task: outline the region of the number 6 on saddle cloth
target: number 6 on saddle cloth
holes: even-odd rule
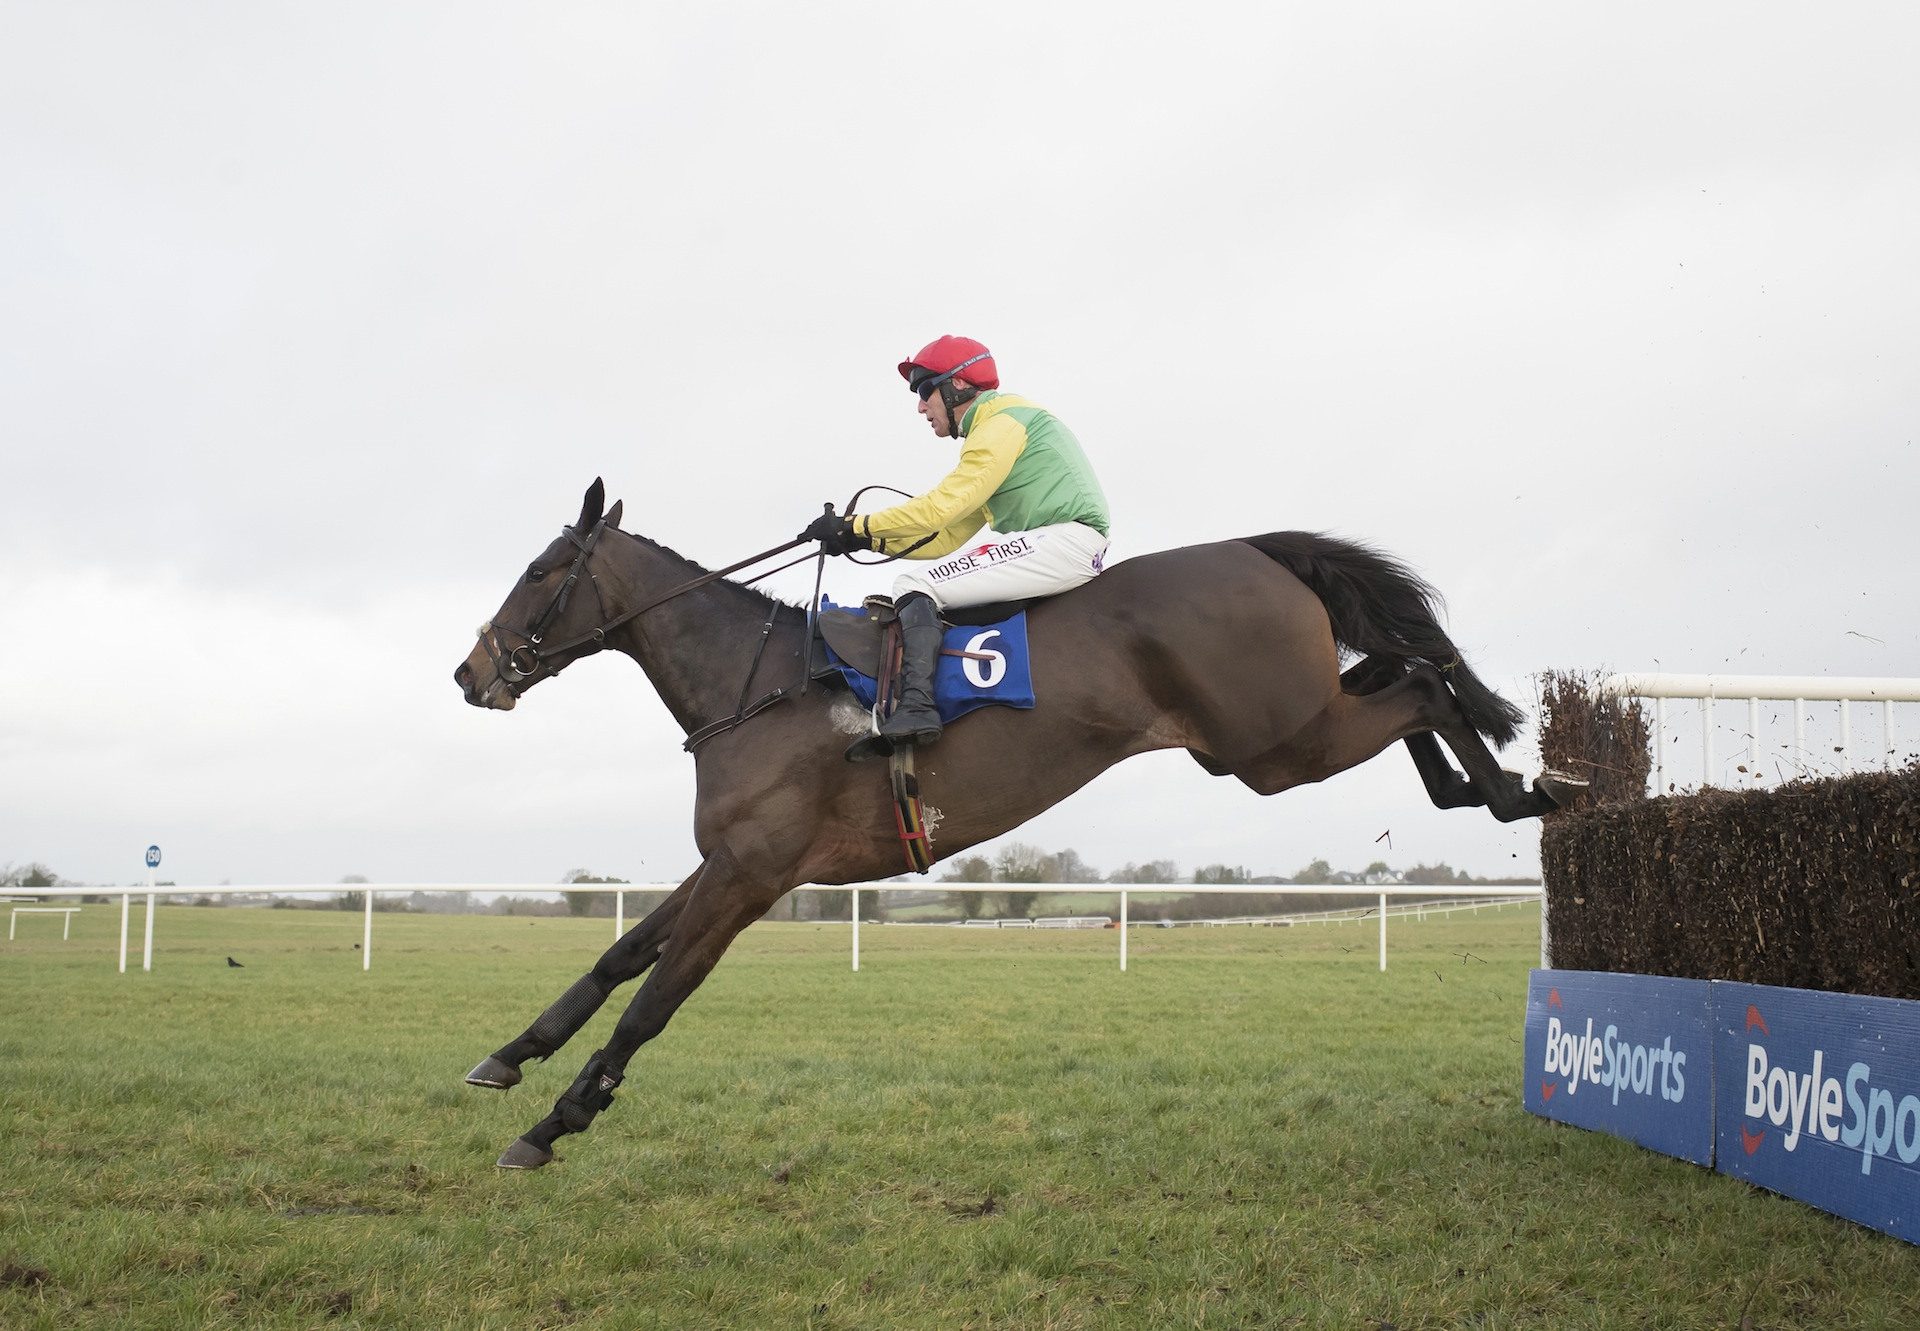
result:
[[[979,707],[999,705],[1030,710],[1035,704],[1029,662],[1025,611],[992,625],[949,627],[944,635],[942,653],[934,673],[935,700],[942,722],[948,724]],[[820,614],[821,635],[827,646],[828,662],[841,674],[854,696],[871,709],[878,694],[879,637],[864,608],[837,607],[823,596]]]

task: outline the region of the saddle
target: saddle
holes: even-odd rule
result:
[[[863,602],[863,614],[837,607],[820,610],[816,619],[818,636],[844,664],[874,681],[874,716],[888,716],[897,702],[903,643],[897,614],[891,598],[873,595]],[[873,753],[887,755],[895,825],[909,871],[926,874],[932,865],[931,829],[922,803],[912,744],[895,748],[876,734],[859,743],[873,745]],[[997,625],[1025,609],[1029,600],[971,607],[946,617],[949,625]],[[988,661],[996,659],[991,655],[943,647],[942,655]],[[838,676],[839,670],[829,663],[825,672]]]
[[[817,616],[817,634],[841,659],[861,673],[877,680],[885,678],[887,632],[897,618],[891,598],[871,595],[863,603],[865,615],[837,607],[820,610]],[[942,619],[950,626],[984,626],[999,623],[1027,609],[1034,601],[1026,599],[942,611]],[[943,648],[942,655],[965,656],[970,654]]]

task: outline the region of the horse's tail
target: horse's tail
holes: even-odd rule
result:
[[[1437,607],[1443,601],[1436,589],[1398,560],[1365,545],[1316,533],[1278,532],[1243,539],[1292,573],[1322,601],[1328,613],[1336,643],[1354,653],[1431,664],[1443,672],[1472,727],[1500,748],[1513,741],[1524,716],[1520,709],[1487,686],[1465,662],[1438,621]]]

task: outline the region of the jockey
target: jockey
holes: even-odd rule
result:
[[[984,344],[969,338],[943,335],[897,366],[936,437],[962,439],[959,463],[938,485],[916,498],[874,514],[819,517],[801,534],[836,555],[860,548],[909,557],[924,566],[897,576],[892,589],[903,632],[903,677],[898,706],[881,727],[881,736],[893,744],[931,744],[943,729],[932,696],[932,678],[943,635],[939,610],[1055,595],[1087,582],[1100,573],[1108,543],[1109,517],[1104,494],[1076,438],[1055,416],[1024,398],[1001,392],[995,362]],[[998,534],[993,540],[974,541],[983,526]]]

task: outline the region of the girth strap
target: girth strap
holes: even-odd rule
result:
[[[734,715],[714,722],[691,733],[683,743],[683,749],[690,753],[700,744],[713,737],[737,726],[766,708],[790,695],[786,688],[777,688],[750,705],[747,701],[752,689],[752,684],[778,614],[779,606],[777,601],[771,608],[745,678],[739,701]]]

